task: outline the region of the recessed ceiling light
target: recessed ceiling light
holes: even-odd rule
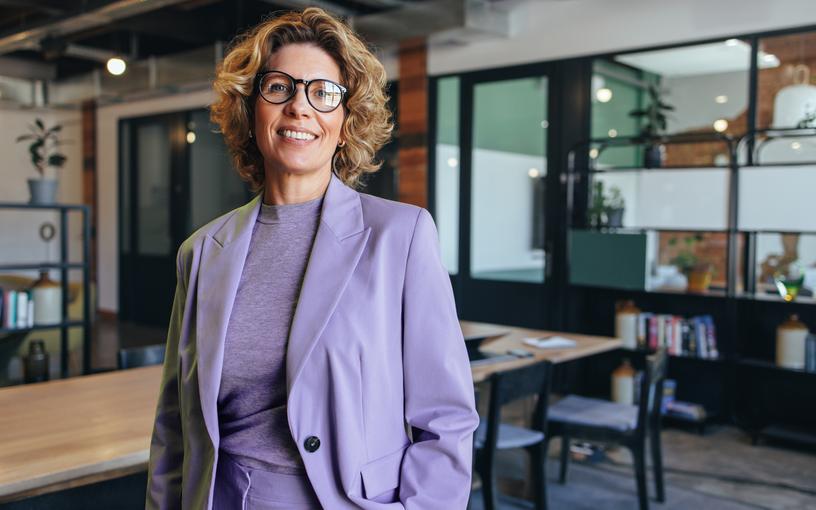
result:
[[[528,176],[531,178],[537,178],[540,174],[539,170],[536,168],[530,168],[528,171]]]
[[[725,40],[725,44],[728,46],[735,46],[739,44],[739,40],[734,38],[733,38]]]
[[[195,142],[196,138],[195,132],[191,131],[188,131],[186,135],[186,140],[188,144],[191,144]]]
[[[596,98],[599,102],[603,103],[607,103],[612,99],[613,95],[612,90],[606,87],[602,87],[596,91]]]
[[[618,134],[617,130],[613,128],[614,129],[609,129],[608,133],[608,137],[613,138],[615,138]]]
[[[597,148],[593,148],[589,151],[589,155],[591,159],[597,159],[599,155],[599,151]]]
[[[458,160],[455,158],[449,158],[447,161],[448,166],[452,168],[454,168],[458,166]]]
[[[728,126],[729,125],[727,120],[723,119],[717,119],[713,124],[715,131],[719,132],[723,132],[727,130]]]
[[[728,96],[724,95],[719,95],[715,97],[715,102],[719,104],[724,104],[728,102]]]
[[[123,59],[116,57],[112,57],[107,61],[106,66],[107,70],[110,74],[118,76],[124,73],[127,67],[126,63]]]
[[[801,144],[802,143],[795,141],[791,143],[791,147],[792,149],[797,151],[801,149]]]

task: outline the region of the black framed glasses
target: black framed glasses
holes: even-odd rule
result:
[[[339,84],[327,79],[304,80],[295,78],[282,71],[272,70],[256,74],[258,90],[262,98],[271,104],[282,104],[294,97],[297,92],[297,84],[303,82],[308,103],[316,110],[323,113],[328,113],[335,110],[342,102],[347,92],[346,88]]]

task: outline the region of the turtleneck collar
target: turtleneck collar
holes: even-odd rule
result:
[[[309,220],[320,216],[321,208],[325,194],[319,197],[305,202],[290,204],[271,204],[261,203],[261,208],[257,217],[257,221],[264,224],[281,223],[291,223]]]

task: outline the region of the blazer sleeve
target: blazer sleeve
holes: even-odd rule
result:
[[[183,456],[182,430],[179,407],[179,370],[178,348],[185,306],[187,289],[186,278],[181,266],[182,252],[180,247],[177,257],[177,280],[167,335],[165,357],[154,424],[150,446],[146,501],[146,510],[181,508],[181,487]]]
[[[405,418],[412,431],[413,443],[407,448],[401,468],[400,499],[406,510],[460,510],[466,508],[471,484],[473,434],[480,421],[474,405],[474,387],[463,336],[458,320],[449,274],[442,264],[436,227],[429,212],[422,207],[417,218],[407,260],[403,294],[403,346]]]

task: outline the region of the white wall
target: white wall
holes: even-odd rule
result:
[[[211,89],[197,92],[135,102],[112,105],[99,108],[97,112],[97,179],[99,197],[98,252],[99,261],[98,274],[99,296],[99,309],[114,312],[118,311],[119,276],[118,271],[118,234],[117,230],[118,214],[118,121],[123,118],[148,116],[160,113],[206,107],[214,98]]]
[[[63,125],[61,140],[73,142],[63,146],[62,151],[67,157],[65,165],[58,171],[47,171],[47,177],[59,177],[58,198],[59,203],[81,203],[82,198],[81,113],[77,111],[30,110],[0,110],[0,153],[5,157],[0,169],[0,202],[29,202],[29,192],[27,179],[40,177],[30,161],[28,150],[29,142],[15,143],[17,137],[28,132],[28,126],[40,117],[48,128],[58,123]],[[0,264],[21,263],[37,263],[49,260],[56,263],[59,259],[59,213],[51,211],[0,209]],[[81,215],[72,211],[69,215],[69,261],[78,262],[82,254]],[[50,258],[46,259],[47,248],[39,236],[40,225],[47,221],[53,223],[57,230],[56,237],[51,241]],[[68,276],[72,280],[81,280],[80,271],[71,271]],[[38,271],[19,271],[18,274],[36,277]],[[51,270],[51,279],[58,280],[59,272]]]
[[[667,44],[816,24],[816,7],[812,0],[686,0],[673,2],[666,0],[575,0],[551,1],[529,0],[512,11],[511,24],[517,28],[517,35],[510,39],[498,39],[461,46],[430,46],[428,57],[428,73],[434,75],[562,58],[573,57]]]

